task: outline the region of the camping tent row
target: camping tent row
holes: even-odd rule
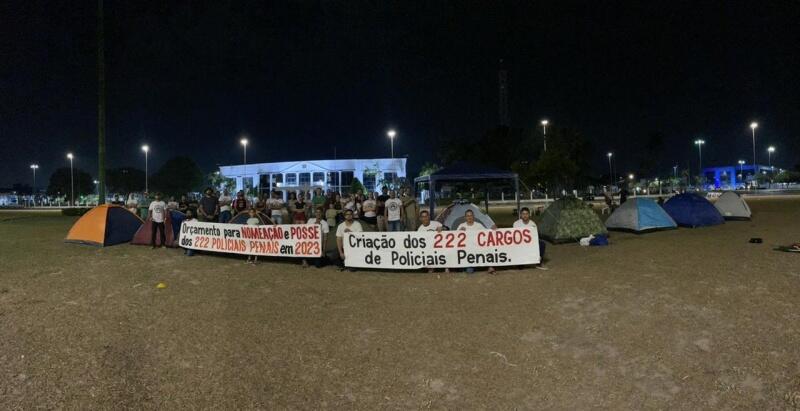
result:
[[[68,233],[64,241],[99,246],[109,246],[124,243],[131,243],[137,245],[149,245],[152,237],[153,226],[125,208],[121,206],[105,204],[93,208],[77,220]],[[171,210],[166,214],[165,223],[166,245],[170,247],[178,247],[177,241],[181,225],[186,216],[181,211]],[[249,217],[247,213],[239,213],[231,219],[230,224],[245,224]],[[273,224],[272,220],[267,216],[259,213],[257,217],[262,225]]]

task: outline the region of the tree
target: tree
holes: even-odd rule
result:
[[[366,193],[366,188],[357,178],[353,178],[351,182],[350,188],[350,192],[353,194],[359,193],[364,194]]]
[[[419,176],[427,176],[432,174],[442,169],[443,168],[435,163],[427,162],[426,163],[422,165],[421,170],[420,168]]]
[[[156,189],[153,191],[159,191],[168,196],[179,196],[191,191],[198,190],[202,184],[204,179],[203,173],[197,165],[191,158],[184,156],[177,156],[167,161],[151,178],[152,186]]]
[[[108,191],[112,193],[123,194],[134,192],[143,191],[145,187],[145,175],[144,171],[136,168],[126,167],[121,168],[109,169],[106,173]]]
[[[206,182],[212,187],[219,188],[223,190],[227,190],[230,194],[234,191],[236,187],[236,183],[235,179],[223,176],[219,171],[215,171],[210,173],[206,176]]]
[[[57,169],[51,174],[47,190],[47,195],[65,195],[68,199],[71,194],[70,167],[63,167]],[[78,197],[84,195],[93,193],[95,188],[91,175],[79,168],[74,168],[73,171],[75,197],[77,202]]]
[[[776,175],[774,179],[775,182],[782,183],[800,182],[800,171],[784,170]]]

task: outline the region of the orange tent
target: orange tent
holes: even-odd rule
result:
[[[139,217],[121,206],[105,204],[95,207],[82,216],[70,229],[65,241],[98,246],[107,246],[130,242],[136,232],[143,223]]]

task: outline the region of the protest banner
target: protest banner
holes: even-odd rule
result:
[[[345,265],[349,267],[393,269],[450,268],[479,267],[538,264],[540,260],[537,230],[527,227],[477,231],[407,232],[369,232],[347,233],[344,240]]]
[[[323,256],[321,226],[316,224],[278,225],[248,225],[226,224],[192,221],[184,221],[181,226],[179,241],[181,247],[195,250],[263,256],[290,257],[301,257],[312,258]]]

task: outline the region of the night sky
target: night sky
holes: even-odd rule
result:
[[[766,163],[766,145],[776,145],[775,164],[786,168],[800,162],[800,3],[793,1],[759,2],[638,2],[639,6],[612,2],[541,2],[521,8],[520,3],[419,1],[388,2],[334,1],[223,2],[110,2],[106,2],[106,38],[108,165],[145,167],[140,145],[146,141],[151,147],[151,173],[168,158],[182,153],[193,157],[207,173],[218,164],[241,163],[240,134],[249,135],[248,162],[333,158],[335,146],[339,158],[390,156],[386,128],[397,127],[396,156],[409,155],[409,173],[436,156],[434,141],[441,137],[473,139],[497,124],[497,72],[499,59],[504,59],[508,72],[511,126],[530,127],[546,116],[552,124],[576,127],[597,147],[595,169],[604,172],[606,151],[613,150],[621,173],[633,166],[638,142],[655,130],[668,136],[664,162],[684,165],[697,159],[693,139],[704,137],[703,164],[733,164],[740,158],[751,162],[750,121],[760,122],[757,137],[759,162]],[[96,175],[96,6],[95,2],[15,1],[0,3],[0,188],[31,181],[30,163],[39,163],[40,187],[55,167],[66,166],[65,152],[75,152],[76,165]]]

